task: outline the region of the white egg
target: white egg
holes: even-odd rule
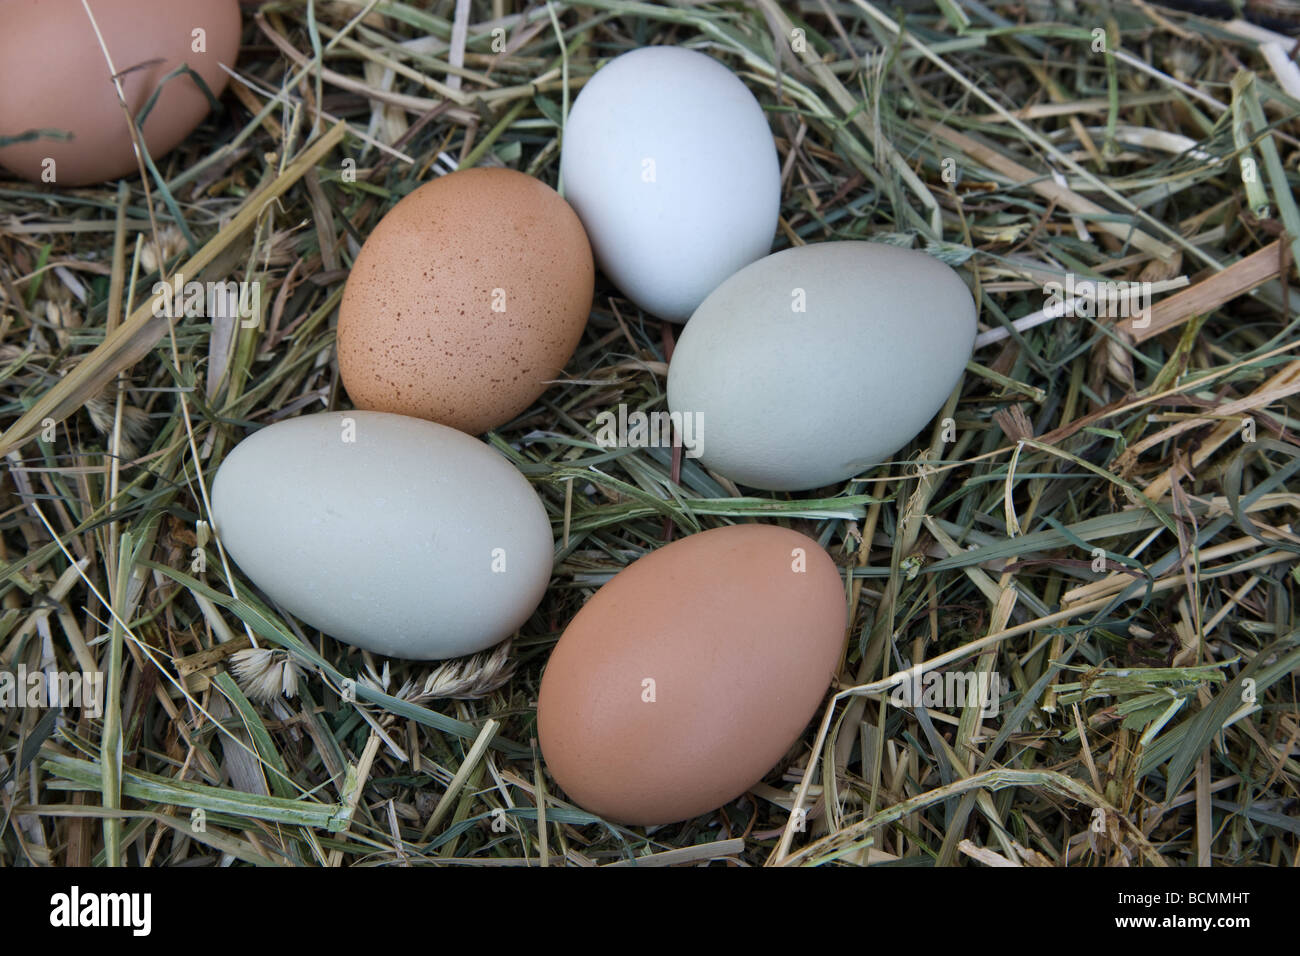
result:
[[[682,332],[669,367],[667,401],[672,413],[692,416],[700,462],[739,483],[767,490],[804,490],[843,481],[887,459],[914,438],[944,404],[971,358],[976,330],[976,310],[969,290],[953,268],[924,253],[877,243],[844,240],[787,249],[752,263],[725,281],[704,300]]]
[[[707,294],[733,272],[769,252],[780,207],[780,171],[772,133],[761,108],[746,86],[722,64],[706,55],[681,48],[658,46],[635,50],[611,60],[592,77],[574,102],[564,132],[560,172],[564,195],[579,215],[603,272],[628,298],[655,316],[684,323]]]
[[[552,571],[553,541],[546,511],[530,484],[512,464],[484,443],[455,429],[423,420],[381,412],[351,411],[308,415],[275,423],[247,437],[231,451],[219,469],[212,490],[212,510],[219,539],[242,571],[282,608],[334,638],[380,654],[411,659],[445,659],[485,649],[516,631],[539,605]]]

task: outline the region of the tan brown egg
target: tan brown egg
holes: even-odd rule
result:
[[[116,71],[133,118],[159,92],[143,126],[144,141],[155,162],[184,139],[210,111],[209,99],[188,73],[165,79],[183,64],[199,74],[214,97],[220,95],[229,77],[219,64],[234,68],[239,47],[241,24],[238,0],[91,0],[90,5],[103,45],[81,0],[3,0],[0,13],[0,138],[7,139],[35,131],[64,131],[71,134],[69,141],[45,135],[0,148],[0,165],[29,180],[74,187],[133,175],[138,169],[128,124],[111,77]]]
[[[592,303],[594,267],[588,239],[575,213],[557,193],[541,181],[510,169],[459,170],[418,187],[383,217],[364,244],[353,267],[340,305],[337,344],[340,373],[349,396],[357,407],[424,418],[476,434],[502,425],[526,410],[560,374],[581,337]]]
[[[541,681],[537,711],[539,741],[547,767],[568,798],[587,810],[613,822],[648,825],[676,822],[719,808],[759,782],[790,749],[820,706],[840,660],[846,623],[844,587],[833,561],[815,541],[790,529],[752,524],[710,530],[678,540],[635,561],[600,588],[574,618],[553,651]]]

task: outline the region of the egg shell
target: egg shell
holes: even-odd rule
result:
[[[787,753],[818,708],[841,658],[847,608],[843,585],[832,560],[815,541],[797,532],[770,525],[736,525],[693,534],[639,558],[600,588],[569,624],[552,653],[541,681],[537,713],[540,746],[550,773],[571,800],[609,821],[652,826],[687,819],[720,807],[752,787]]]
[[[744,84],[723,65],[707,55],[682,48],[654,46],[622,54],[598,70],[576,98],[564,129],[560,176],[566,196],[585,225],[602,271],[633,302],[660,318],[684,323],[708,293],[733,272],[770,251],[780,206],[780,170],[773,138],[762,108]]]
[[[767,490],[807,490],[843,481],[888,458],[911,441],[934,416],[960,380],[973,351],[977,313],[969,290],[953,268],[924,253],[877,243],[844,240],[783,250],[749,265],[721,284],[700,306],[680,336],[669,367],[667,399],[671,412],[697,416],[696,430],[708,435],[699,452],[700,463],[739,483]]]
[[[575,213],[551,187],[516,170],[466,169],[433,180],[408,195],[384,216],[367,239],[353,267],[340,306],[337,345],[340,373],[349,396],[357,407],[425,418],[476,434],[504,424],[528,409],[561,372],[580,340],[593,301],[594,265],[588,240]]]
[[[281,607],[332,637],[380,654],[413,659],[447,659],[484,649],[512,634],[527,620],[543,596],[552,569],[553,541],[545,509],[526,479],[505,458],[485,444],[454,429],[418,419],[377,412],[353,411],[307,415],[270,425],[245,438],[225,457],[212,486],[212,512],[220,541],[242,571]]]
[[[73,134],[71,141],[44,137],[0,148],[0,165],[27,179],[42,182],[43,159],[54,159],[54,184],[75,187],[135,174],[138,168],[128,125],[112,81],[112,71],[81,0],[2,0],[0,10],[0,136],[10,137],[34,130],[62,130]],[[219,96],[229,80],[219,63],[234,68],[239,47],[241,24],[238,0],[118,0],[90,4],[133,117],[137,116],[166,77],[184,63],[200,75],[214,96]],[[209,113],[209,100],[190,76],[185,73],[166,81],[143,126],[144,141],[155,163],[182,141]],[[195,30],[202,30],[204,52],[195,52]]]

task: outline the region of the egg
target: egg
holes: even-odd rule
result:
[[[683,330],[672,357],[668,374],[667,403],[673,415],[688,415],[697,432],[708,432],[697,453],[701,464],[741,484],[768,490],[804,490],[841,482],[885,460],[912,440],[939,410],[960,380],[973,351],[977,315],[970,292],[955,270],[925,253],[877,243],[843,240],[778,251],[735,273],[708,296]]]
[[[510,169],[462,169],[418,187],[384,216],[363,245],[349,276],[339,310],[337,350],[341,378],[351,399],[360,408],[416,416],[477,434],[504,424],[530,407],[562,370],[580,340],[592,303],[594,268],[589,242],[575,213],[557,193],[541,181]]]
[[[209,112],[209,99],[188,73],[165,79],[184,64],[200,75],[214,97],[220,95],[229,77],[219,64],[234,67],[239,46],[241,26],[238,0],[116,0],[89,4],[104,42],[102,47],[81,0],[3,0],[0,13],[0,140],[37,132],[41,136],[0,148],[0,165],[26,179],[76,187],[135,174],[138,168],[129,128],[111,77],[116,70],[132,117],[137,117],[156,91],[161,90],[143,126],[143,139],[154,162],[180,143]],[[55,138],[55,130],[69,133],[71,139]]]
[[[511,635],[527,620],[543,596],[552,569],[553,541],[545,508],[523,475],[491,447],[453,428],[417,419],[380,412],[350,411],[307,415],[275,423],[248,436],[229,453],[216,474],[211,497],[214,526],[223,546],[246,576],[285,610],[332,637],[378,654],[411,659],[444,659],[482,650]]]
[[[602,271],[633,303],[661,318],[684,323],[708,293],[735,271],[769,252],[780,208],[780,172],[774,141],[762,108],[744,84],[722,64],[707,55],[678,47],[654,46],[620,55],[598,70],[576,98],[564,128],[560,183],[586,228]]]
[[[572,801],[611,822],[653,826],[683,820],[714,810],[752,788],[791,749],[822,701],[842,655],[847,611],[844,588],[833,561],[813,539],[777,526],[750,524],[724,527],[690,535],[639,558],[601,587],[572,620],[555,647],[542,677],[537,708],[539,742],[549,773]]]

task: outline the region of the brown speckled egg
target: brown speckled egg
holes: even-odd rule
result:
[[[555,647],[541,681],[537,711],[538,739],[549,771],[571,801],[609,821],[643,825],[673,823],[706,813],[736,798],[762,779],[790,749],[823,702],[842,653],[847,610],[843,584],[832,559],[814,540],[786,528],[753,524],[719,528],[692,535],[642,556],[601,587],[574,618]]]
[[[364,244],[353,267],[340,306],[337,337],[338,364],[347,393],[357,407],[424,418],[476,434],[504,424],[527,409],[560,373],[581,337],[592,302],[595,269],[588,239],[575,213],[557,193],[541,181],[510,169],[459,170],[417,188],[383,217]]]
[[[135,173],[138,168],[129,129],[111,77],[116,69],[130,113],[137,117],[156,91],[158,96],[143,126],[144,141],[155,162],[184,139],[209,112],[209,100],[189,73],[166,79],[183,64],[199,74],[213,95],[219,97],[229,77],[220,64],[234,68],[240,40],[241,22],[238,0],[96,0],[89,5],[103,40],[102,47],[81,0],[0,0],[0,137],[9,138],[35,132],[39,136],[0,149],[0,165],[27,179],[68,187],[91,184]],[[46,130],[70,133],[71,139],[53,138]]]

